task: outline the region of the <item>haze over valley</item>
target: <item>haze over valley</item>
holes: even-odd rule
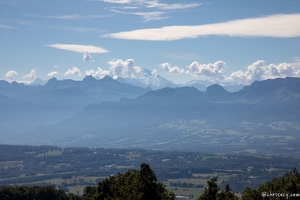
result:
[[[116,80],[108,76],[98,80],[91,76],[87,76],[82,81],[50,79],[45,85],[32,86],[4,81],[0,82],[1,92],[1,123],[2,143],[11,144],[77,146],[117,148],[141,148],[165,150],[174,150],[195,151],[209,153],[263,155],[276,155],[298,157],[299,149],[297,142],[299,140],[300,120],[300,78],[281,78],[255,82],[236,92],[229,92],[218,84],[210,85],[202,92],[193,86],[175,87],[165,87],[154,90],[148,87],[140,87]]]

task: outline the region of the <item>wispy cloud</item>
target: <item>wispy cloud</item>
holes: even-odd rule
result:
[[[101,47],[94,46],[90,45],[86,45],[68,44],[53,44],[49,45],[44,45],[46,46],[55,48],[63,50],[74,51],[72,52],[85,53],[87,50],[90,53],[99,53],[97,54],[105,53],[109,52],[109,51]]]
[[[56,15],[50,16],[45,16],[36,14],[32,14],[28,16],[31,17],[45,18],[52,19],[58,19],[69,20],[82,19],[99,18],[109,17],[106,15],[82,15],[78,14],[64,15],[60,15],[54,16]]]
[[[99,1],[114,4],[122,4],[122,6],[114,7],[112,7],[108,9],[112,12],[124,14],[128,14],[140,16],[146,21],[159,20],[170,18],[167,16],[163,16],[170,12],[170,10],[186,9],[196,7],[202,5],[201,3],[178,3],[174,4],[162,3],[157,0],[147,1],[149,0],[97,0]],[[122,10],[129,10],[132,9],[142,9],[142,11],[140,12],[125,12]],[[164,10],[163,12],[158,10]],[[126,6],[123,5],[126,4]]]
[[[14,29],[14,27],[8,25],[2,24],[0,24],[0,29]]]
[[[184,9],[190,8],[197,7],[203,4],[199,3],[190,3],[186,4],[182,3],[174,4],[160,3],[160,2],[156,0],[154,1],[144,1],[147,5],[148,8],[155,8],[167,10],[171,10]]]
[[[215,35],[235,37],[272,37],[281,38],[300,37],[300,23],[298,23],[300,20],[300,14],[279,14],[277,15],[273,15],[257,18],[251,18],[235,20],[224,22],[212,24],[199,25],[189,26],[168,26],[160,28],[144,29],[140,29],[103,35],[105,37],[132,40],[141,40],[164,41],[178,40],[188,38],[197,38],[203,36]]]
[[[148,21],[159,20],[169,18],[166,16],[162,16],[167,13],[165,12],[155,12],[157,11],[149,12],[127,12],[119,10],[113,9],[110,11],[117,13],[125,14],[130,15],[135,15],[140,16],[145,20],[143,21]]]
[[[126,10],[140,9],[139,8],[141,7],[135,6],[121,6],[117,7],[113,7],[116,8]]]
[[[131,3],[136,1],[133,0],[97,0],[99,1],[109,3],[125,4]]]
[[[45,45],[47,46],[63,50],[71,51],[81,53],[83,54],[83,61],[88,61],[91,57],[91,53],[98,54],[106,53],[110,51],[107,50],[100,47],[88,45],[84,45],[68,44],[53,44],[51,45]]]
[[[89,32],[96,31],[100,32],[100,31],[94,28],[82,27],[76,27],[60,26],[54,26],[50,28],[55,28],[63,30],[67,30],[72,31],[83,33],[84,32]]]
[[[161,3],[160,1],[156,0],[118,0],[98,0],[98,1],[115,4],[127,4],[140,5],[149,8],[155,8],[167,10],[185,9],[195,7],[202,5],[202,3],[177,3],[173,4],[165,3]]]
[[[160,20],[169,18],[170,17],[164,16],[163,15],[167,13],[163,12],[134,12],[133,14],[135,15],[142,16],[142,18],[146,21]]]

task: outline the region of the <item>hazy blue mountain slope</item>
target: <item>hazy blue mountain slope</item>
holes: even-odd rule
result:
[[[248,104],[252,111],[253,115],[257,116],[257,119],[263,120],[263,118],[271,120],[286,120],[299,121],[300,101],[300,79],[287,77],[283,79],[275,79],[263,81],[256,81],[249,86],[245,86],[241,91],[232,94],[239,101]]]
[[[187,87],[185,88],[165,88],[155,91],[151,91],[135,99],[123,99],[119,102],[105,102],[98,104],[94,104],[90,105],[70,119],[56,125],[44,127],[36,130],[33,134],[45,133],[44,136],[52,136],[48,140],[55,139],[61,135],[72,138],[90,134],[95,135],[105,135],[113,138],[115,133],[120,133],[118,137],[122,135],[122,131],[129,133],[132,127],[140,129],[150,128],[154,125],[172,120],[176,120],[180,118],[185,119],[191,119],[195,117],[205,116],[207,109],[208,102],[204,99],[204,95],[196,89]]]
[[[5,81],[0,81],[0,109],[0,119],[3,119],[0,123],[0,133],[2,134],[3,142],[5,142],[4,138],[10,137],[13,135],[21,135],[40,126],[45,125],[54,124],[72,117],[76,113],[82,110],[87,106],[94,103],[100,103],[104,101],[117,101],[124,97],[129,98],[133,98],[143,94],[151,89],[149,88],[142,88],[119,82],[109,77],[104,77],[103,79],[97,80],[91,76],[87,76],[82,81],[66,80],[58,80],[55,78],[50,79],[47,84],[40,86],[28,86],[14,82],[10,83]]]
[[[204,85],[195,80],[191,81],[190,81],[185,84],[184,84],[181,86],[193,87],[197,88],[200,92],[201,91],[205,92],[207,87]]]
[[[276,101],[283,102],[291,98],[299,98],[300,90],[300,80],[299,78],[287,77],[288,78],[281,79],[279,78],[270,80],[262,81],[257,81],[253,82],[250,86],[246,86],[241,90],[235,93],[238,98],[242,98],[247,100],[256,101],[268,101],[268,103],[273,102],[271,101],[278,102]]]
[[[231,99],[232,99],[232,95],[225,89],[221,86],[217,84],[215,84],[208,87],[207,88],[205,94],[206,98],[210,100],[211,101],[227,101]]]
[[[290,155],[292,149],[296,150],[300,138],[299,134],[300,126],[300,102],[299,79],[291,78],[255,82],[239,91],[232,94],[219,85],[213,85],[207,88],[207,92],[203,93],[193,87],[167,88],[147,92],[133,99],[123,98],[119,101],[112,102],[104,101],[100,103],[92,103],[68,119],[52,125],[45,125],[27,132],[26,136],[17,138],[15,143],[32,144],[47,144],[69,146],[133,147],[204,151],[208,152],[247,153],[251,152],[264,153],[274,153],[274,149],[279,148],[282,155]],[[50,99],[52,93],[57,96],[65,94],[64,90],[68,90],[70,98],[66,97],[66,102],[70,102],[77,97],[84,99],[85,95],[89,97],[87,90],[75,88],[53,89],[35,98]],[[107,78],[107,82],[102,82],[103,85],[107,84],[110,88],[117,87],[113,90],[119,94],[125,89],[118,90],[118,84]],[[90,89],[99,84],[97,80],[87,79],[79,83],[89,85]]]
[[[231,128],[233,124],[246,122],[267,124],[276,121],[283,121],[288,120],[294,122],[300,121],[299,106],[300,98],[297,83],[297,79],[278,79],[256,82],[237,93],[229,93],[222,87],[218,85],[209,86],[206,95],[193,87],[171,88],[165,88],[149,92],[134,99],[122,99],[118,102],[103,102],[99,104],[92,104],[68,120],[52,126],[48,126],[38,129],[31,133],[32,135],[44,133],[41,138],[48,134],[47,141],[58,141],[62,134],[65,139],[70,138],[76,139],[84,137],[87,143],[91,142],[87,137],[105,138],[109,140],[113,138],[119,139],[130,137],[135,134],[143,135],[145,131],[166,123],[175,122],[180,122],[195,120],[201,120],[214,126],[226,129]],[[286,98],[281,98],[283,93]],[[156,134],[155,128],[152,134]],[[287,95],[292,95],[288,99]],[[260,87],[255,84],[261,85]]]
[[[30,92],[34,92],[39,90],[40,86],[31,86],[25,85],[22,83],[13,82],[11,83],[8,82],[3,80],[0,80],[0,95],[8,96],[9,97],[13,97],[19,95],[25,94]]]
[[[33,124],[36,119],[37,118],[32,118],[32,113],[34,106],[31,104],[14,99],[13,98],[0,95],[0,126],[1,142],[11,139],[18,135],[30,130],[34,127],[37,127],[33,125]]]
[[[100,100],[111,101],[117,101],[123,97],[131,98],[136,97],[145,93],[145,92],[150,90],[150,88],[143,88],[131,85],[127,83],[122,83],[118,81],[112,79],[111,77],[107,76],[101,79],[97,80],[91,76],[87,76],[81,81],[68,80],[64,80],[58,81],[57,79],[53,78],[48,81],[48,83],[42,86],[42,90],[47,91],[55,89],[74,88],[79,88],[84,90],[85,94],[93,98],[99,98]]]

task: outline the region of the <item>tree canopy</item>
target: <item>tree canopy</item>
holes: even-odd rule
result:
[[[221,190],[220,192],[220,189],[217,184],[217,178],[212,178],[212,179],[207,181],[208,187],[206,188],[205,189],[204,193],[197,199],[200,200],[233,200],[238,199],[232,191],[229,185],[227,183],[225,190]]]
[[[289,172],[278,178],[273,178],[272,182],[266,182],[265,184],[259,185],[257,189],[254,189],[250,187],[245,188],[240,199],[245,200],[272,200],[291,199],[300,200],[300,173],[296,170],[298,169],[294,169]],[[217,184],[217,177],[207,181],[208,186],[203,193],[197,200],[235,200],[239,198],[231,191],[230,187],[227,183],[225,190],[220,190]]]
[[[262,199],[266,200],[270,199],[274,200],[285,199],[294,199],[292,200],[300,199],[300,173],[296,170],[298,169],[294,169],[292,170],[281,177],[277,178],[275,178],[270,182],[265,182],[267,183],[261,185],[256,189],[251,188],[249,187],[245,188],[245,189],[242,194],[242,199],[252,200],[253,199],[262,200]]]
[[[82,198],[78,196],[73,194],[66,194],[64,190],[57,189],[53,186],[32,186],[34,187],[20,186],[15,187],[9,186],[4,187],[0,188],[0,199],[3,200],[55,200],[79,200]]]
[[[148,164],[142,163],[140,166],[140,170],[129,170],[123,174],[120,173],[116,176],[111,176],[98,183],[94,197],[95,200],[171,200],[175,199],[175,194],[167,191],[164,184],[157,181],[157,178],[154,172]]]
[[[148,164],[142,163],[139,170],[135,169],[131,169],[124,173],[119,173],[115,176],[108,177],[99,182],[97,186],[85,186],[82,196],[71,194],[67,194],[66,192],[51,185],[47,186],[34,186],[30,187],[26,186],[5,186],[0,189],[0,199],[3,200],[19,199],[26,200],[32,200],[37,199],[50,200],[54,199],[59,200],[175,200],[175,194],[168,191],[163,183],[159,183],[155,173]],[[295,169],[277,178],[275,178],[271,181],[261,185],[256,189],[248,187],[243,191],[241,198],[238,198],[232,191],[228,183],[223,190],[219,188],[217,182],[217,178],[213,178],[207,181],[208,188],[207,186],[202,194],[197,200],[235,200],[239,199],[246,200],[263,200],[300,199],[300,173]]]

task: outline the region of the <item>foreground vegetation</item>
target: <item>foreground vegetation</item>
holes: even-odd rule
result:
[[[83,196],[71,194],[66,194],[64,190],[56,189],[52,186],[35,186],[31,187],[21,186],[14,187],[8,186],[0,188],[0,200],[10,200],[15,199],[30,200],[34,199],[53,200],[57,199],[62,200],[174,200],[176,197],[174,193],[168,191],[163,183],[157,181],[157,178],[154,172],[148,164],[142,163],[139,170],[129,170],[123,174],[120,173],[116,176],[111,176],[99,182],[97,186],[85,186]],[[225,190],[221,190],[217,184],[217,177],[207,181],[208,186],[199,197],[198,200],[236,200],[240,199],[244,200],[283,199],[300,199],[300,173],[295,169],[279,178],[275,178],[271,181],[261,185],[256,189],[248,187],[244,190],[240,198],[234,193],[227,183]]]
[[[82,197],[72,194],[73,193],[68,194],[67,195],[65,191],[58,189],[57,189],[53,186],[31,186],[33,187],[22,186],[14,187],[10,186],[7,186],[0,188],[0,199],[3,200],[35,200],[33,199],[40,200],[80,200],[83,198]]]
[[[50,146],[20,146],[0,145],[0,187],[15,186],[51,186],[69,193],[73,193],[78,196],[82,196],[86,186],[96,187],[100,182],[111,176],[115,177],[128,171],[137,170],[141,163],[148,163],[152,168],[156,175],[158,180],[166,185],[166,189],[178,196],[187,197],[191,199],[197,199],[205,190],[208,186],[207,181],[215,178],[219,179],[217,183],[219,188],[226,190],[226,185],[229,185],[233,192],[242,194],[247,187],[249,187],[255,190],[261,185],[275,177],[280,177],[292,169],[299,167],[300,160],[291,158],[268,156],[261,156],[253,157],[249,156],[217,155],[206,154],[191,152],[180,152],[154,151],[138,149],[112,149],[90,148],[66,148]]]

